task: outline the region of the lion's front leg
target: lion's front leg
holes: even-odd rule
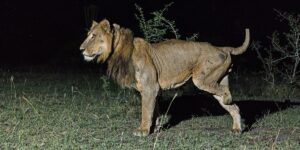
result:
[[[142,104],[141,108],[142,108],[141,122],[139,127],[135,130],[133,134],[136,136],[146,136],[150,134],[151,130],[152,122],[153,120],[156,103],[156,97],[158,93],[159,89],[159,87],[158,83],[153,80],[152,76],[149,76],[149,73],[145,74],[138,72],[136,74],[137,78],[137,82],[136,86],[138,91],[139,91],[141,96]]]
[[[133,134],[136,136],[145,136],[149,135],[151,130],[150,130],[152,125],[153,117],[154,112],[156,103],[156,98],[158,91],[158,87],[154,87],[150,88],[149,87],[148,85],[147,90],[144,90],[140,91],[142,99],[142,111],[140,127],[135,130]],[[143,89],[145,89],[144,87]]]
[[[149,44],[145,41],[140,39],[136,39],[134,43],[135,47],[138,50],[133,52],[132,57],[133,62],[135,70],[136,88],[140,93],[142,101],[142,109],[141,122],[139,127],[134,131],[134,135],[139,136],[146,136],[150,134],[152,128],[150,127],[154,124],[152,122],[154,119],[154,114],[156,102],[156,97],[160,88],[159,84],[157,80],[157,74],[156,69],[151,59],[146,50],[147,49],[149,49]]]

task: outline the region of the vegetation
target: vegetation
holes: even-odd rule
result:
[[[171,3],[167,5],[162,9],[151,13],[152,16],[153,14],[153,18],[147,20],[145,17],[143,10],[139,5],[135,4],[135,6],[139,14],[135,14],[136,17],[139,22],[139,25],[141,30],[143,34],[145,39],[150,42],[157,42],[162,41],[167,34],[169,32],[173,33],[173,34],[177,40],[178,38],[179,40],[180,36],[178,32],[178,29],[176,28],[175,21],[170,20],[164,17],[164,14],[173,3]]]
[[[135,6],[139,14],[135,14],[137,21],[138,19],[140,30],[141,30],[143,34],[145,39],[150,42],[157,42],[162,41],[168,37],[166,36],[174,35],[168,38],[171,38],[180,39],[181,37],[177,28],[174,20],[167,19],[165,16],[165,12],[167,11],[169,7],[171,7],[173,3],[170,3],[166,5],[163,9],[155,11],[149,14],[153,16],[153,17],[148,19],[146,18],[142,8],[139,5],[135,4]],[[190,37],[185,38],[188,40],[195,40],[198,38],[198,34],[194,34]]]
[[[275,10],[279,17],[281,21],[287,22],[288,31],[284,31],[281,33],[275,30],[270,38],[270,43],[272,44],[268,47],[263,47],[261,43],[257,41],[253,43],[251,47],[255,50],[257,54],[259,59],[262,63],[264,71],[264,79],[273,87],[281,82],[288,84],[292,86],[300,83],[297,83],[299,79],[300,71],[299,62],[300,64],[300,14],[296,15],[293,15],[286,12],[282,12]]]

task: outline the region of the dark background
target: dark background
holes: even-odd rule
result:
[[[84,9],[92,5],[97,7],[97,12],[94,16],[97,21],[107,18],[110,22],[119,24],[133,30],[136,36],[142,36],[138,26],[138,22],[133,14],[137,12],[134,5],[136,3],[141,6],[146,14],[163,8],[165,4],[173,2],[169,0],[69,0],[51,0],[47,1],[37,0],[1,0],[0,5],[0,15],[1,19],[0,28],[0,60],[1,66],[18,66],[24,64],[69,64],[84,63],[82,56],[80,55],[79,46],[84,39],[88,26],[85,18]],[[240,45],[244,37],[244,28],[249,26],[251,33],[251,39],[263,41],[267,41],[267,37],[275,30],[279,30],[286,31],[286,25],[280,22],[274,10],[275,9],[292,13],[300,13],[300,2],[296,0],[274,1],[252,0],[182,0],[174,2],[166,14],[167,19],[175,20],[180,32],[183,36],[189,36],[195,33],[199,33],[199,41],[207,41],[217,45],[225,45],[236,46]],[[255,67],[257,60],[255,60],[255,53],[249,50],[239,61]],[[147,15],[145,17],[152,17]]]

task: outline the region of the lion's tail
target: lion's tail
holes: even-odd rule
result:
[[[221,48],[225,51],[229,51],[232,55],[239,55],[245,52],[247,49],[249,45],[250,39],[250,32],[248,28],[246,28],[245,31],[245,39],[242,45],[241,46],[236,48],[232,47],[223,47]]]

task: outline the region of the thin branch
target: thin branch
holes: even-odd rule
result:
[[[177,31],[177,30],[174,25],[175,24],[173,24],[168,20],[164,18],[162,19],[165,23],[169,24],[168,25],[171,29],[171,30],[175,36],[176,39],[179,39],[180,37],[180,36]]]
[[[283,57],[272,61],[272,63],[276,63],[283,60],[288,58],[292,58],[296,56],[294,55],[288,55],[290,56],[285,56]]]

